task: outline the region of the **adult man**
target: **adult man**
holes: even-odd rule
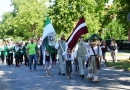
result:
[[[64,63],[64,59],[62,55],[63,52],[66,51],[67,47],[65,40],[65,36],[63,35],[61,35],[61,39],[59,40],[58,41],[56,44],[55,48],[57,49],[58,57],[60,64],[60,69],[59,74],[63,74],[64,77],[65,74],[65,70]]]
[[[34,59],[34,70],[36,70],[37,57],[36,53],[37,51],[37,47],[36,43],[33,42],[33,39],[30,39],[30,43],[27,45],[27,52],[29,60],[29,67],[30,71],[32,71],[32,67],[31,67],[33,59]]]
[[[79,68],[79,74],[83,79],[84,77],[84,66],[86,58],[87,51],[86,50],[86,45],[84,41],[84,37],[82,36],[81,35],[80,40],[77,44],[75,49],[75,53],[74,51],[76,57],[74,58],[78,60]]]
[[[87,46],[89,60],[88,65],[88,77],[87,75],[88,80],[92,80],[92,78],[94,82],[99,82],[98,75],[98,69],[100,69],[100,67],[101,59],[100,59],[102,56],[102,51],[100,46],[99,45],[99,41],[100,37],[96,34],[94,34],[88,38],[89,42],[90,43],[86,44],[86,48]]]

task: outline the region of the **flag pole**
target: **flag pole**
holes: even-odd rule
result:
[[[63,52],[64,52],[64,50],[60,42],[59,43],[59,44]]]
[[[64,52],[64,50],[60,42],[58,42],[63,52]],[[56,39],[57,39],[57,35],[56,34]],[[58,39],[58,40],[62,40],[60,39]]]

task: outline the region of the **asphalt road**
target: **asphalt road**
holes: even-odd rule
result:
[[[101,67],[103,68],[100,70],[99,71],[99,77],[101,81],[98,83],[94,83],[93,81],[89,81],[86,79],[87,73],[87,68],[85,68],[85,75],[86,75],[84,79],[75,74],[74,69],[72,75],[71,74],[72,78],[71,80],[67,80],[66,76],[59,75],[58,73],[59,65],[54,65],[52,69],[51,70],[51,76],[49,77],[47,77],[45,71],[44,71],[42,66],[37,66],[37,71],[34,71],[30,72],[28,67],[22,65],[19,67],[15,67],[14,65],[10,66],[9,66],[5,64],[3,66],[0,62],[0,90],[130,90],[130,72],[126,72],[121,70],[114,69]]]

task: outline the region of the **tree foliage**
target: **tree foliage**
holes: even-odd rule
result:
[[[100,0],[56,0],[53,6],[50,7],[49,15],[51,16],[53,23],[54,26],[57,32],[57,33],[61,34],[62,33],[67,33],[68,36],[72,31],[74,27],[78,21],[81,16],[83,15],[85,17],[88,29],[89,29],[89,34],[97,33],[100,28],[101,30],[105,14],[105,3],[109,0],[102,0],[104,1]]]
[[[103,30],[102,37],[102,38],[107,39],[108,39],[114,36],[118,39],[126,39],[127,35],[127,32],[130,26],[130,24],[127,20],[127,15],[130,9],[130,5],[129,4],[130,0],[114,0],[113,4],[106,7],[106,2],[107,4],[109,0],[53,0],[54,3],[54,4],[47,7],[46,1],[50,1],[51,2],[52,0],[11,0],[12,6],[14,6],[14,10],[11,12],[7,12],[3,14],[2,18],[2,22],[0,22],[0,38],[6,38],[7,36],[11,36],[16,38],[18,37],[22,37],[26,39],[36,36],[41,36],[43,32],[44,23],[45,21],[46,15],[50,15],[49,16],[55,29],[58,35],[65,34],[67,38],[68,37],[77,23],[82,14],[85,18],[86,23],[88,28],[89,34],[86,35],[86,37],[93,34],[94,33],[98,33],[99,30]]]

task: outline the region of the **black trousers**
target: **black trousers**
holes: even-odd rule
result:
[[[56,53],[51,53],[52,61],[52,62],[56,62]]]
[[[72,70],[72,65],[71,60],[66,60],[66,74],[69,75],[71,74]]]
[[[21,64],[23,61],[23,54],[20,54],[20,58],[19,59]]]
[[[17,66],[19,66],[19,57],[17,53],[15,56],[16,67]]]
[[[13,63],[13,53],[9,53],[8,58],[8,65],[14,64]]]
[[[24,55],[25,63],[26,66],[29,66],[29,64],[28,60],[27,55]]]
[[[4,62],[4,54],[1,54],[1,58],[3,64]]]

